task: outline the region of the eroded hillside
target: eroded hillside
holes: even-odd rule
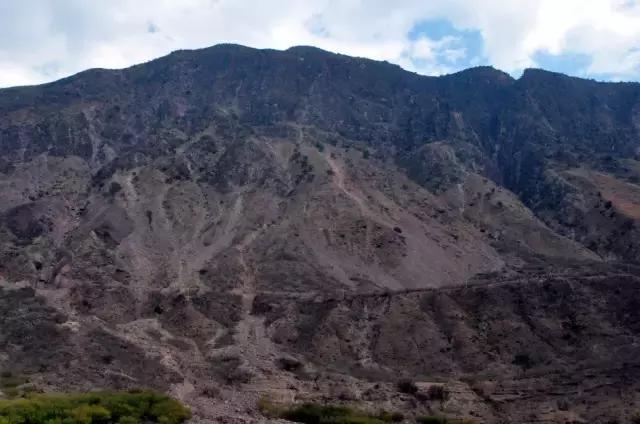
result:
[[[392,65],[304,48],[274,51],[223,45],[199,51],[182,51],[123,71],[92,70],[48,85],[0,90],[0,280],[3,290],[2,370],[26,375],[43,389],[148,386],[167,390],[193,404],[197,417],[257,417],[256,401],[264,394],[282,400],[329,399],[421,411],[433,410],[485,422],[557,422],[627,418],[637,403],[635,383],[638,291],[635,267],[640,246],[639,85],[603,84],[530,69],[519,80],[488,67],[437,78],[414,75]],[[446,384],[453,394],[446,402],[429,402],[398,393],[395,382],[401,376]]]

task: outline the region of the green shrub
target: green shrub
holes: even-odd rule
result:
[[[8,400],[0,400],[0,424],[139,424],[143,422],[163,424],[179,424],[190,418],[190,411],[179,402],[164,395],[149,391],[133,391],[129,392],[100,392],[80,394],[49,394],[45,395],[35,394],[31,395],[27,398]]]
[[[86,405],[81,405],[71,410],[70,415],[75,422],[82,424],[103,423],[108,423],[111,417],[111,412],[102,406],[98,405],[84,404]]]
[[[258,410],[265,416],[269,418],[278,418],[282,412],[281,408],[273,403],[266,397],[262,396],[258,401]]]
[[[13,398],[21,396],[26,391],[24,386],[30,381],[27,378],[17,375],[12,374],[10,371],[5,371],[0,374],[0,389],[4,394],[7,398]]]
[[[14,388],[27,383],[29,379],[19,376],[12,375],[10,372],[4,372],[0,378],[0,388]]]
[[[399,412],[395,412],[383,411],[379,413],[378,418],[385,422],[390,423],[388,422],[395,423],[402,422],[404,419],[404,415]]]
[[[41,392],[41,389],[36,385],[30,382],[29,378],[21,375],[16,375],[9,371],[4,371],[0,373],[0,390],[5,398],[10,398],[26,397],[35,393]]]
[[[263,412],[268,414],[271,418],[275,417],[290,421],[307,424],[384,424],[394,422],[398,422],[402,420],[402,414],[397,413],[393,414],[383,412],[377,415],[373,415],[344,406],[326,405],[307,403],[287,408],[277,408],[265,401],[261,401],[260,408]]]

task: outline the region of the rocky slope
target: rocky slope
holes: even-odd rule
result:
[[[222,45],[198,51],[183,51],[124,70],[91,70],[51,84],[0,90],[0,282],[3,288],[2,370],[26,375],[42,388],[148,385],[168,390],[193,404],[200,419],[255,417],[260,395],[285,400],[325,398],[425,412],[430,410],[486,422],[557,422],[629,418],[637,404],[637,325],[640,194],[640,84],[598,83],[532,69],[517,80],[493,68],[476,68],[435,79],[409,73],[393,65],[301,47],[277,51]],[[400,374],[447,385],[452,395],[444,403],[398,393],[394,382]]]

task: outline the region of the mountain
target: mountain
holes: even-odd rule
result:
[[[333,54],[307,46],[282,51],[257,50],[235,45],[220,45],[198,51],[182,51],[123,70],[90,70],[47,85],[0,89],[0,253],[1,369],[5,375],[21,375],[41,390],[147,386],[168,391],[192,405],[197,419],[236,423],[258,419],[257,402],[262,396],[284,402],[307,400],[347,401],[363,407],[440,414],[483,422],[623,422],[639,410],[640,271],[640,84],[600,83],[539,70],[527,70],[519,80],[487,66],[440,77],[419,76],[387,63]],[[418,394],[398,393],[397,378],[416,380]],[[449,399],[430,399],[429,387],[443,384]]]

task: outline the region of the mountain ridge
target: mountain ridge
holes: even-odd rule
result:
[[[59,79],[45,83],[19,86],[3,87],[0,90],[8,90],[47,86],[76,78],[87,73],[107,71],[124,71],[146,65],[150,63],[182,55],[205,53],[223,49],[270,53],[293,53],[300,52],[347,58],[351,60],[358,60],[398,68],[407,73],[427,78],[439,78],[479,71],[495,71],[515,81],[522,79],[526,75],[539,73],[566,77],[583,81],[590,81],[595,83],[620,85],[625,84],[640,84],[638,81],[606,81],[572,75],[546,69],[533,67],[524,69],[520,77],[515,77],[491,65],[478,65],[452,72],[448,74],[434,75],[427,75],[407,70],[396,64],[383,60],[379,60],[333,52],[315,46],[305,45],[296,45],[286,49],[256,48],[234,43],[221,43],[207,47],[188,49],[177,49],[162,56],[121,68],[89,68]]]

